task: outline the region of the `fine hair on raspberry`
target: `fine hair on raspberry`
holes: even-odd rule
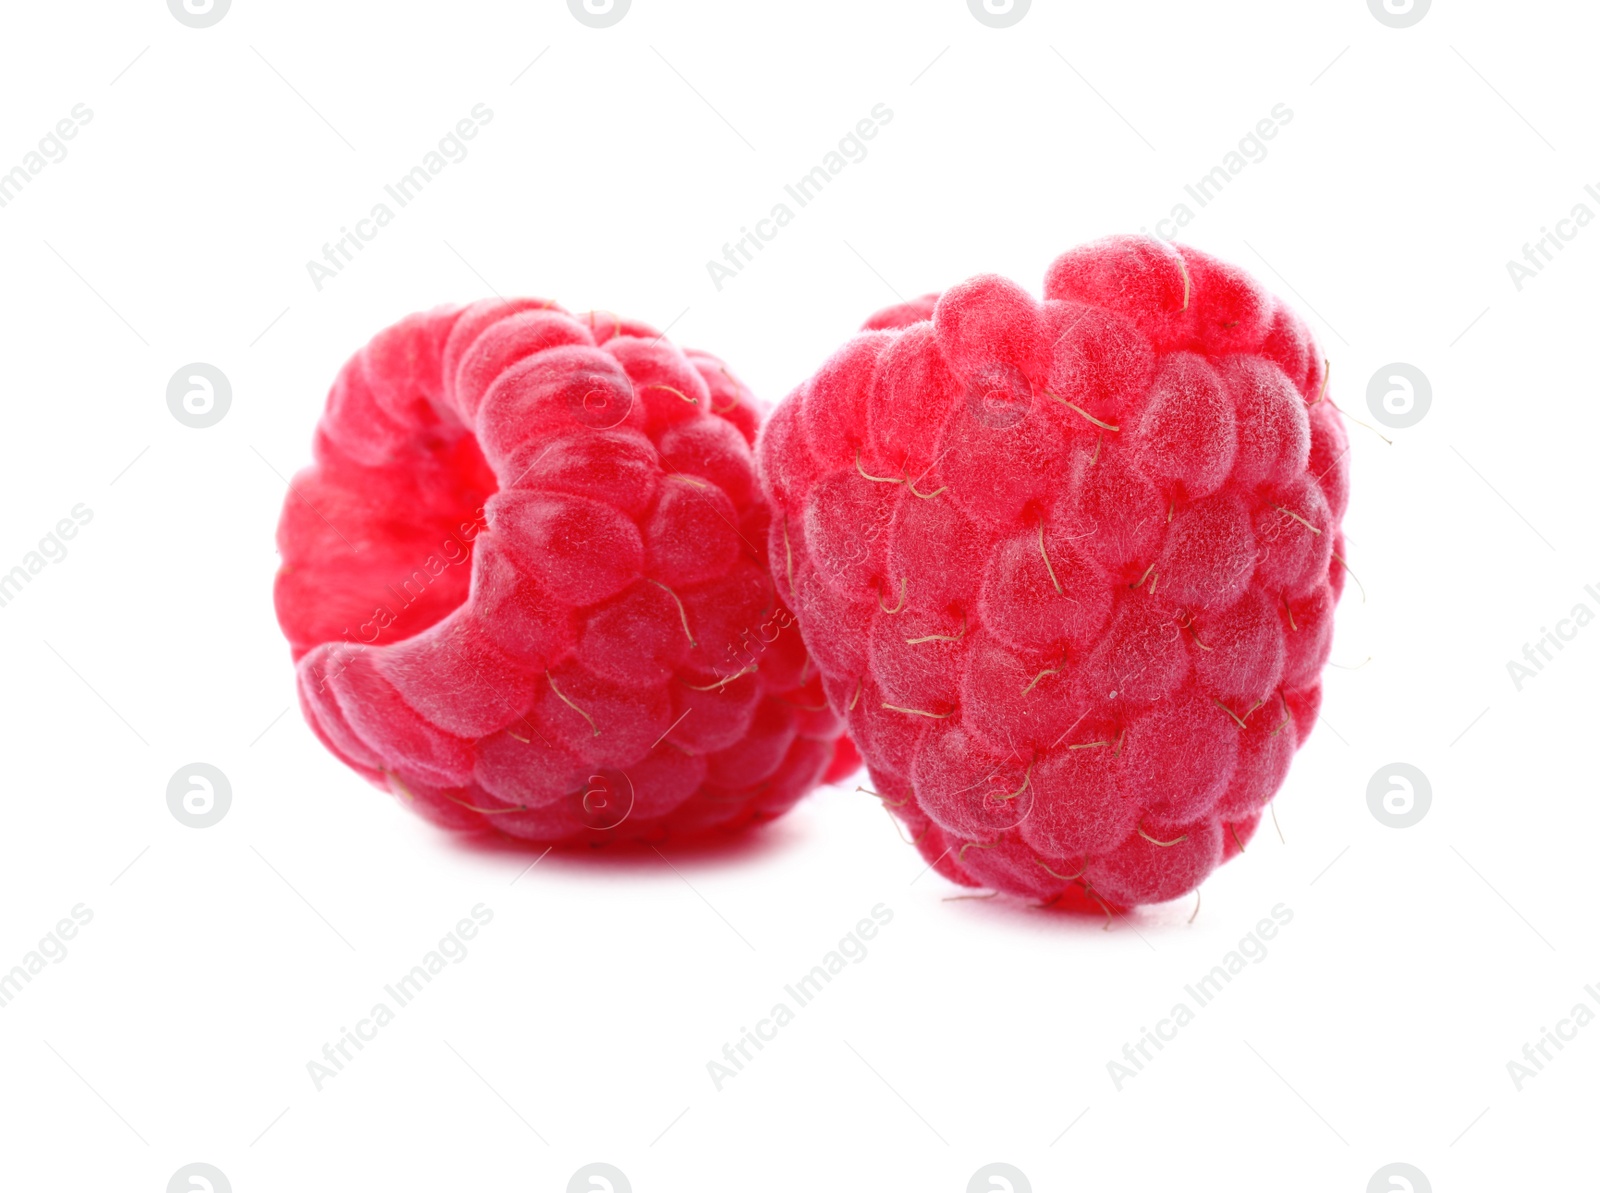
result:
[[[779,405],[762,432],[757,455],[773,511],[769,551],[780,598],[794,610],[831,702],[869,767],[874,789],[927,859],[946,878],[1072,909],[1110,911],[1171,899],[1194,889],[1219,864],[1243,850],[1314,724],[1346,565],[1340,525],[1348,499],[1347,439],[1327,390],[1327,365],[1302,320],[1241,270],[1194,249],[1146,237],[1114,237],[1065,252],[1048,267],[1042,302],[1009,280],[988,274],[880,312]]]

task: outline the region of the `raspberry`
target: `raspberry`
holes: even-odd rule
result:
[[[1348,499],[1347,439],[1325,394],[1326,366],[1302,321],[1241,271],[1191,248],[1120,236],[1066,252],[1049,267],[1042,304],[1010,281],[987,275],[881,312],[776,409],[757,446],[763,481],[773,507],[770,553],[780,596],[794,609],[829,696],[866,761],[878,795],[906,826],[925,858],[946,877],[1081,910],[1125,908],[1181,896],[1247,843],[1314,722],[1343,572],[1340,522]]]
[[[301,709],[320,739],[341,760],[442,826],[547,842],[653,841],[732,828],[779,815],[821,780],[853,771],[860,762],[825,698],[788,610],[777,601],[766,561],[769,514],[753,475],[756,417],[750,392],[713,356],[679,350],[651,328],[608,315],[572,316],[549,302],[497,300],[410,316],[377,336],[340,371],[315,434],[315,463],[297,476],[281,514],[275,608],[296,660]]]

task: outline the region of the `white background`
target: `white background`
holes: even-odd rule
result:
[[[1112,4],[1042,0],[1012,29],[985,28],[960,0],[635,3],[614,28],[585,28],[560,0],[447,4],[238,0],[214,28],[187,29],[159,1],[7,5],[0,45],[0,169],[10,169],[78,102],[94,119],[0,214],[6,433],[0,440],[0,570],[10,570],[78,502],[94,518],[0,615],[7,780],[0,851],[0,970],[16,964],[79,902],[95,918],[0,1014],[0,1186],[160,1192],[184,1163],[213,1163],[240,1193],[262,1190],[561,1190],[585,1162],[614,1163],[637,1190],[959,1190],[988,1161],[1015,1164],[1036,1189],[1363,1189],[1385,1163],[1415,1164],[1438,1190],[1576,1187],[1591,1180],[1600,1024],[1586,1029],[1518,1092],[1506,1065],[1600,982],[1590,880],[1600,849],[1593,743],[1600,628],[1590,627],[1518,692],[1505,664],[1600,584],[1593,525],[1598,224],[1517,291],[1505,264],[1596,187],[1592,5],[1441,1],[1412,29],[1386,28],[1361,1]],[[775,402],[878,306],[990,270],[1037,289],[1054,254],[1096,235],[1151,227],[1278,102],[1294,117],[1182,237],[1253,271],[1312,321],[1343,409],[1368,423],[1366,380],[1389,361],[1414,363],[1433,383],[1428,416],[1387,437],[1355,425],[1348,586],[1317,730],[1255,841],[1190,899],[1102,925],[951,894],[853,782],[823,791],[741,849],[647,865],[467,848],[402,811],[323,751],[301,721],[271,603],[276,517],[337,366],[373,333],[409,311],[498,291],[626,312],[720,355]],[[480,901],[495,917],[456,964],[319,1093],[305,1066]],[[849,970],[719,1093],[705,1067],[880,901],[895,917]],[[495,118],[433,185],[319,293],[305,267],[478,102]],[[878,102],[895,115],[855,163],[719,293],[705,267]],[[1119,1093],[1105,1067],[1280,902],[1294,918],[1255,963]],[[235,394],[223,422],[194,431],[167,412],[167,378],[197,359],[223,369]],[[167,779],[195,760],[221,767],[234,789],[229,815],[201,832],[168,814]],[[1416,828],[1389,829],[1367,810],[1367,780],[1395,760],[1423,769],[1434,803]]]

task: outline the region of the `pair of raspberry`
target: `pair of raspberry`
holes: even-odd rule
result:
[[[1192,249],[1115,237],[1065,253],[1048,270],[1044,302],[992,275],[878,313],[759,427],[753,395],[713,356],[677,349],[652,328],[604,314],[571,315],[549,302],[496,300],[414,316],[380,334],[340,372],[317,432],[314,464],[294,481],[279,530],[278,616],[296,654],[301,705],[312,728],[338,757],[439,824],[542,842],[660,841],[735,829],[782,814],[812,787],[850,775],[865,757],[874,790],[944,876],[1068,907],[1126,907],[1180,896],[1246,843],[1314,722],[1343,569],[1339,525],[1348,496],[1347,442],[1325,393],[1326,368],[1302,322],[1240,271]]]

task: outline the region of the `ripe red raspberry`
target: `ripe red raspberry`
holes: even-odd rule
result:
[[[301,708],[318,737],[343,761],[441,825],[547,842],[678,837],[779,816],[836,765],[846,772],[857,764],[787,611],[776,599],[765,556],[769,515],[753,476],[756,417],[750,393],[712,356],[679,350],[653,329],[606,314],[575,317],[548,302],[496,300],[413,315],[379,334],[340,371],[315,434],[315,463],[296,478],[282,511],[275,607],[296,659]]]
[[[880,313],[778,407],[757,450],[774,513],[770,552],[777,582],[882,797],[944,876],[1072,907],[1126,907],[1178,897],[1246,843],[1314,722],[1343,568],[1339,526],[1347,501],[1346,437],[1325,394],[1326,367],[1302,321],[1241,271],[1194,250],[1128,236],[1066,252],[1048,270],[1043,304],[1003,278],[987,275]]]

